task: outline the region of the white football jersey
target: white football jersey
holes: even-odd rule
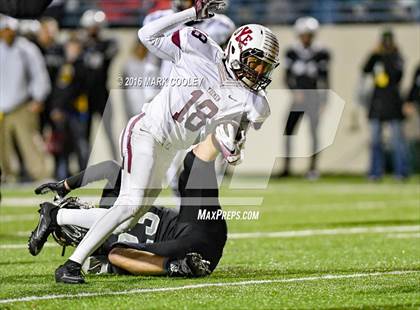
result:
[[[235,120],[239,122],[244,117],[258,129],[270,113],[269,107],[264,92],[254,93],[232,77],[226,68],[223,61],[224,52],[215,42],[200,30],[191,27],[187,27],[175,32],[165,39],[160,41],[155,51],[173,62],[173,67],[169,79],[169,83],[176,81],[203,80],[198,86],[165,86],[154,99],[143,107],[144,116],[134,129],[150,131],[159,142],[180,149],[185,149],[198,142],[202,132],[210,132],[221,122],[225,120]]]
[[[234,22],[230,18],[225,15],[216,13],[214,17],[193,23],[193,27],[198,29],[202,31],[212,38],[218,45],[222,45],[226,43],[236,29]],[[143,21],[143,25],[147,24],[161,18],[175,13],[171,8],[166,10],[161,10],[153,12],[147,15]],[[169,76],[170,72],[172,68],[172,63],[168,61],[162,61],[161,65],[160,74],[162,76]],[[175,29],[171,29],[170,33],[183,28],[187,26],[185,24],[179,26]]]

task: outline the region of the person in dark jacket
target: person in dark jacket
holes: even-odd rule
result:
[[[116,148],[112,133],[110,105],[105,114],[105,108],[108,101],[109,93],[107,85],[108,81],[108,72],[112,61],[118,50],[117,42],[113,39],[104,38],[101,31],[106,24],[106,16],[104,12],[97,10],[88,10],[82,16],[80,20],[80,24],[83,28],[85,37],[84,42],[84,51],[83,58],[89,78],[87,82],[89,110],[89,119],[88,136],[90,135],[92,116],[97,115],[103,118],[103,124],[110,146],[113,158],[117,158]]]
[[[411,119],[419,116],[420,110],[420,63],[415,70],[411,86],[409,90],[408,95],[406,98],[406,102],[403,107],[404,114],[407,118],[408,123]],[[417,133],[407,139],[407,143],[408,145],[411,171],[414,173],[420,172],[420,137]]]
[[[11,16],[17,18],[34,18],[38,17],[42,14],[52,1],[53,0],[0,0],[0,13]]]
[[[89,146],[86,133],[88,129],[88,106],[86,93],[87,89],[86,76],[86,70],[82,57],[82,42],[74,36],[65,43],[65,62],[59,69],[53,90],[52,97],[51,118],[54,124],[53,142],[50,151],[55,156],[56,164],[55,175],[58,180],[69,176],[69,157],[72,152],[76,152],[78,159],[80,169],[85,169],[87,165],[89,150]]]
[[[59,32],[59,27],[57,21],[50,17],[45,17],[40,20],[40,28],[37,33],[35,42],[40,49],[41,53],[43,54],[50,80],[53,85],[56,80],[58,71],[64,62],[64,46],[56,40]],[[46,100],[44,109],[41,114],[41,134],[47,125],[52,125],[50,118],[51,106],[51,93]]]
[[[280,177],[284,177],[289,176],[290,163],[291,143],[292,138],[299,123],[303,116],[308,118],[310,125],[310,132],[312,140],[312,155],[309,169],[305,176],[309,179],[317,179],[319,176],[316,165],[317,161],[318,137],[318,129],[320,114],[327,100],[326,91],[329,87],[329,74],[330,54],[329,50],[314,42],[319,26],[318,21],[312,17],[302,17],[296,21],[294,27],[298,38],[298,42],[287,49],[285,57],[285,64],[286,68],[285,83],[288,88],[292,90],[292,103],[286,126],[284,133],[287,137],[286,142],[286,155],[284,169]]]
[[[408,93],[407,102],[413,104],[415,104],[419,109],[420,107],[420,65],[419,63],[415,72],[409,94]]]
[[[382,132],[384,124],[390,124],[392,135],[393,161],[395,177],[399,179],[407,178],[409,173],[408,168],[408,155],[407,148],[403,131],[403,113],[402,109],[403,103],[400,92],[400,84],[403,74],[403,59],[395,42],[393,33],[389,30],[385,30],[382,34],[380,44],[369,56],[363,68],[363,74],[372,76],[374,83],[374,87],[368,110],[368,116],[371,128],[371,158],[369,174],[369,178],[376,181],[382,177],[384,168]]]

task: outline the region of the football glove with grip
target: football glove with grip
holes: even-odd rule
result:
[[[226,6],[226,0],[195,0],[194,3],[194,7],[196,11],[196,16],[198,20],[200,20],[210,18],[214,16],[214,13],[223,10]]]
[[[215,132],[215,138],[219,145],[220,150],[223,156],[228,163],[232,165],[237,165],[241,163],[243,158],[243,153],[242,149],[246,139],[244,129],[239,131],[238,136],[234,127],[231,123],[225,124],[225,123],[217,126]]]
[[[66,189],[65,185],[64,184],[64,179],[63,181],[57,182],[46,183],[39,186],[35,189],[35,194],[39,195],[42,194],[46,194],[52,192],[57,194],[60,198],[64,198],[70,191]]]

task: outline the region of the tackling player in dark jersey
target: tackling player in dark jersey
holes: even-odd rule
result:
[[[206,275],[215,269],[221,257],[226,240],[227,230],[225,219],[221,218],[214,220],[198,220],[198,211],[204,206],[207,211],[215,211],[220,210],[216,177],[214,167],[214,161],[208,162],[202,161],[191,151],[184,160],[184,170],[180,177],[179,184],[182,202],[179,212],[175,209],[160,207],[152,207],[139,221],[134,228],[125,233],[109,237],[100,249],[94,253],[85,268],[95,273],[104,272],[143,275],[197,276]],[[29,242],[29,249],[32,255],[38,255],[50,232],[61,245],[77,245],[83,238],[89,227],[88,211],[81,205],[82,209],[71,209],[81,204],[69,197],[62,201],[60,210],[56,205],[48,203],[42,204],[40,212],[42,216],[37,227],[31,235]],[[104,190],[100,204],[103,209],[111,205],[118,196],[120,185],[120,166],[111,160],[90,167],[77,175],[57,183],[49,183],[42,185],[35,190],[37,194],[54,191],[62,198],[73,189],[80,187],[97,180],[105,179],[109,182]],[[47,225],[41,222],[49,218],[51,222]],[[98,216],[93,216],[92,221]]]

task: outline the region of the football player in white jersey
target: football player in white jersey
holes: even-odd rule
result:
[[[228,16],[221,14],[215,14],[211,19],[207,19],[191,21],[178,25],[176,29],[170,29],[171,32],[188,26],[192,26],[204,32],[218,44],[223,48],[236,28],[234,23]],[[143,27],[149,23],[161,18],[187,9],[193,7],[194,0],[172,0],[172,9],[160,10],[151,13],[146,16],[143,21]],[[160,76],[164,77],[169,76],[172,66],[171,61],[163,60],[161,63]]]
[[[171,30],[187,22],[210,17],[224,5],[224,0],[195,0],[194,7],[156,20],[140,29],[138,34],[141,41],[150,51],[163,59],[172,61],[174,65],[169,79],[203,78],[200,87],[164,87],[152,101],[144,106],[142,113],[130,119],[122,135],[121,144],[123,159],[122,181],[120,193],[113,207],[94,224],[66,263],[56,270],[55,277],[57,282],[72,283],[85,283],[81,271],[81,265],[89,255],[99,247],[110,234],[125,231],[135,225],[143,214],[150,208],[161,189],[162,179],[173,157],[178,150],[187,149],[198,141],[203,140],[197,150],[204,154],[201,158],[209,161],[214,160],[220,151],[228,162],[235,163],[240,159],[243,137],[236,142],[238,135],[234,132],[232,123],[235,119],[258,129],[269,115],[270,111],[264,92],[271,81],[270,76],[278,64],[279,45],[276,37],[269,29],[260,25],[245,25],[236,30],[229,41],[225,52],[208,36],[195,28],[187,27],[165,36]],[[201,138],[203,131],[208,135]]]
[[[192,26],[202,31],[223,48],[226,46],[227,42],[235,30],[236,28],[234,23],[228,16],[221,14],[215,14],[212,18],[208,19],[192,21],[186,23],[178,26],[178,29],[189,26]],[[187,152],[185,151],[179,151],[173,160],[166,174],[167,181],[176,195],[177,202],[178,206],[180,202],[178,190],[178,180],[181,166]],[[143,21],[143,26],[155,20],[187,9],[193,7],[194,0],[172,0],[172,8],[165,10],[158,10],[147,15]],[[168,77],[173,65],[171,61],[164,61],[161,62],[160,69],[160,77]],[[221,160],[216,160],[216,166],[218,171],[224,172],[225,166]],[[177,29],[172,29],[169,31],[173,32]],[[158,59],[153,59],[153,61],[158,62]]]

